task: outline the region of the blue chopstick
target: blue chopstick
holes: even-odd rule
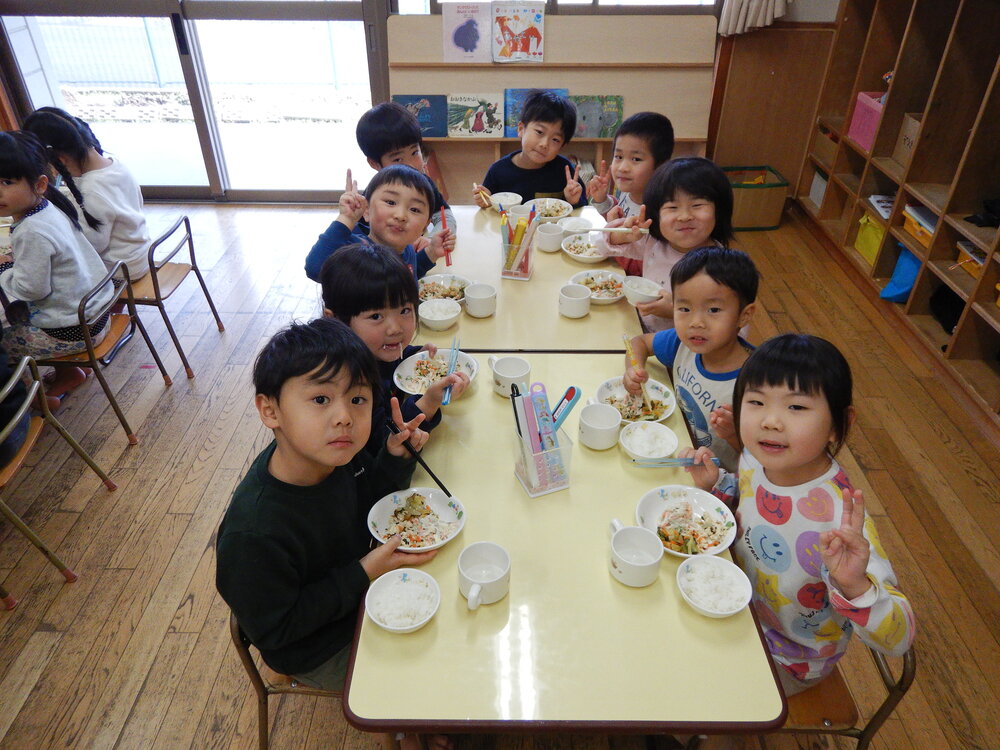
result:
[[[696,465],[694,458],[665,458],[663,459],[632,459],[632,463],[645,468],[672,467],[684,467]],[[719,457],[711,457],[710,460],[714,465],[719,466],[720,462]]]
[[[459,349],[459,342],[456,336],[453,340],[449,366],[446,377],[454,373],[456,368]],[[442,400],[442,406],[447,405],[450,403],[452,391],[452,386],[450,385],[445,388]]]

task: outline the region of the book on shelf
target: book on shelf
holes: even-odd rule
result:
[[[542,62],[544,58],[544,25],[545,3],[526,0],[515,0],[508,2],[492,2],[491,48],[493,61],[502,63],[511,62]]]
[[[579,138],[612,138],[622,122],[623,116],[623,97],[619,95],[573,95],[569,97],[577,107],[577,125],[574,137]]]
[[[461,63],[492,63],[491,35],[492,15],[490,2],[445,2],[440,4],[443,29],[443,61]]]
[[[422,137],[444,137],[448,135],[447,100],[447,95],[396,94],[392,96],[392,101],[402,105],[416,117],[420,128]]]
[[[896,195],[876,195],[874,194],[869,196],[868,200],[882,218],[888,220],[890,216]]]
[[[917,204],[907,204],[904,208],[904,213],[908,215],[924,229],[929,233],[933,233],[937,224],[937,217],[935,213],[924,206]]]
[[[505,124],[504,131],[504,137],[518,137],[517,127],[520,120],[524,102],[529,93],[539,89],[531,88],[507,88],[504,93],[504,103],[505,107],[504,120]],[[569,96],[568,89],[560,88],[544,89],[565,97]]]
[[[504,126],[504,96],[499,93],[489,93],[485,94],[449,94],[447,98],[448,104],[448,137],[502,137]]]

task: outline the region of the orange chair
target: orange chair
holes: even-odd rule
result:
[[[135,301],[127,267],[120,261],[82,299],[78,308],[79,323],[82,328],[86,347],[85,351],[60,357],[37,359],[38,364],[60,367],[88,367],[92,368],[114,411],[127,435],[129,443],[133,445],[138,442],[101,370],[102,360],[116,345],[131,327],[138,327],[160,371],[166,386],[171,386],[172,382],[135,309]],[[119,273],[125,282],[122,291],[127,304],[128,314],[111,313],[107,323],[105,338],[95,346],[89,328],[108,312],[118,299],[114,294],[108,303],[94,310],[89,316],[86,311],[89,302],[106,287],[113,287],[113,278]]]
[[[136,304],[154,306],[158,308],[184,367],[188,378],[194,378],[194,373],[188,361],[166,311],[164,303],[182,283],[190,271],[194,271],[221,333],[225,329],[197,263],[194,248],[189,219],[183,214],[172,226],[152,243],[148,251],[149,274],[136,281],[133,285]],[[183,224],[184,231],[168,253],[158,261],[154,257],[158,249],[174,235]],[[188,248],[190,263],[181,263],[169,262],[181,249],[186,244]]]
[[[2,492],[15,476],[37,440],[45,423],[51,424],[76,452],[101,479],[111,492],[118,487],[93,460],[49,411],[45,397],[43,384],[36,362],[29,357],[23,357],[0,393],[0,402],[4,401],[20,380],[26,369],[30,370],[31,383],[23,400],[15,414],[0,432],[0,442],[6,439],[19,423],[33,403],[40,407],[41,416],[31,416],[25,441],[10,462],[0,470],[0,513],[33,543],[62,574],[68,583],[75,581],[77,576],[3,501]],[[8,610],[13,609],[18,602],[1,586],[0,597]]]

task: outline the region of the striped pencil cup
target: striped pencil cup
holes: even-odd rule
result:
[[[558,445],[548,450],[537,450],[532,448],[527,441],[515,432],[513,436],[515,451],[515,474],[527,494],[531,497],[535,497],[569,488],[572,448],[573,443],[566,432],[561,429],[557,433]]]
[[[505,237],[501,233],[501,278],[527,281],[531,277],[533,266],[533,251],[529,242],[522,241],[519,245],[504,241]]]

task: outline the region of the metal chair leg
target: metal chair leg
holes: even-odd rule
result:
[[[7,610],[12,610],[17,606],[18,602],[3,586],[0,586],[0,601],[2,601]]]
[[[61,424],[58,420],[48,409],[46,403],[43,409],[43,415],[46,421],[53,426],[73,449],[101,479],[109,491],[116,491],[117,485],[101,468]]]
[[[94,373],[106,395],[112,408],[126,433],[130,445],[137,445],[138,439],[130,426],[100,368],[99,364],[93,363]]]
[[[43,542],[6,504],[1,498],[0,500],[0,513],[26,537],[38,549],[43,553],[52,565],[56,567],[68,582],[74,582],[78,576],[57,556]]]
[[[155,307],[157,307],[181,360],[186,372],[188,379],[194,378],[194,373],[187,359],[182,347],[169,318],[166,312],[164,303],[162,301]]]
[[[225,328],[223,323],[212,298],[208,290],[207,286],[197,265],[192,265],[192,269],[195,273],[198,280],[202,288],[208,303],[217,323],[218,330],[224,333]]]
[[[172,386],[172,380],[169,376],[141,320],[133,307],[131,311],[132,322],[139,330],[163,377],[166,386]]]

